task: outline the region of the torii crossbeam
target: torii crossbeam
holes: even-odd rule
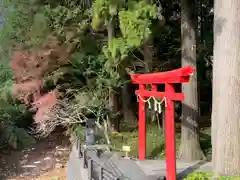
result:
[[[165,124],[166,156],[166,162],[167,176],[167,180],[176,180],[176,158],[175,139],[175,135],[174,112],[174,101],[180,101],[184,100],[184,93],[176,93],[174,89],[174,83],[184,83],[189,82],[190,78],[194,71],[193,67],[187,66],[182,68],[170,71],[164,72],[145,74],[135,74],[131,75],[131,79],[133,84],[139,84],[139,90],[136,90],[136,94],[141,97],[139,100],[139,110],[138,117],[139,115],[138,126],[139,130],[138,141],[138,152],[139,160],[144,160],[146,155],[146,127],[145,114],[146,116],[145,108],[145,104],[144,100],[148,97],[156,97],[161,99],[165,98],[166,102],[165,119]],[[165,92],[158,92],[156,84],[165,84]],[[152,88],[151,91],[147,90],[145,87],[146,84],[150,84]]]

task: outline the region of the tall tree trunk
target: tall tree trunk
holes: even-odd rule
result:
[[[240,59],[239,61],[240,54],[240,0],[215,0],[214,9],[214,49],[213,72],[213,98],[212,121],[212,135],[213,157],[213,169],[216,174],[223,175],[240,176],[240,119]]]
[[[150,73],[152,72],[153,56],[154,48],[153,43],[153,39],[151,35],[148,40],[145,43],[143,47],[143,54],[145,66],[144,65],[145,71],[145,73]],[[147,110],[147,117],[151,116],[150,117],[150,120],[153,121],[155,121],[157,119],[156,116],[156,112],[154,110],[148,109]],[[152,3],[152,0],[145,0],[146,3]]]
[[[181,143],[180,147],[179,158],[190,161],[202,159],[204,155],[200,147],[199,138],[199,126],[197,121],[199,113],[198,103],[197,80],[197,72],[192,76],[190,82],[182,85],[182,90],[185,95],[185,98],[182,104],[182,115],[181,138]],[[195,2],[191,0],[181,0],[181,26],[182,48],[182,66],[190,65],[196,69],[197,65],[196,56],[196,23],[197,23],[195,15]]]
[[[112,132],[117,132],[119,131],[120,119],[119,114],[119,110],[118,106],[119,108],[118,98],[118,94],[116,90],[112,88],[110,88],[109,91],[109,107],[110,113],[108,119],[108,129]]]
[[[133,125],[136,123],[136,118],[133,112],[133,108],[131,106],[131,97],[132,95],[130,90],[129,89],[129,83],[125,83],[122,88],[122,94],[121,92],[122,97],[123,113],[123,117],[124,121],[129,123]]]
[[[154,50],[152,37],[150,37],[144,45],[143,53],[145,65],[145,72],[148,73],[152,72],[153,55],[153,52]]]
[[[154,70],[152,70],[153,62],[154,46],[153,43],[153,38],[150,36],[146,43],[144,45],[143,53],[145,65],[145,73],[150,73]],[[152,109],[147,109],[148,115],[150,115],[150,120],[153,122],[158,120],[160,124],[164,124],[163,123],[159,121],[163,121],[165,120],[162,118],[160,118],[159,114]],[[162,128],[164,128],[163,125]]]
[[[119,108],[117,107],[119,106],[118,99],[118,94],[116,89],[110,88],[109,89],[109,111],[110,111],[108,119],[108,127],[110,131],[114,132],[119,131],[119,126],[120,120],[118,114],[117,116]],[[115,27],[114,18],[111,18],[111,20],[109,20],[108,27],[108,41],[115,37]]]

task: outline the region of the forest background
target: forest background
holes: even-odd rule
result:
[[[183,103],[175,102],[175,116],[177,136],[177,149],[179,158],[187,161],[205,159],[213,153],[214,171],[218,174],[231,176],[240,174],[240,159],[228,155],[239,150],[238,146],[232,146],[239,138],[230,137],[240,137],[238,129],[239,117],[237,110],[233,112],[229,110],[221,111],[228,104],[239,103],[236,93],[229,98],[223,95],[222,91],[214,91],[211,87],[225,88],[219,85],[223,78],[222,74],[225,70],[228,77],[237,77],[237,70],[230,65],[234,62],[238,68],[236,56],[231,56],[227,64],[227,53],[219,46],[214,47],[213,28],[219,29],[216,16],[227,19],[226,31],[232,34],[234,30],[231,25],[234,21],[234,13],[226,15],[230,8],[234,9],[239,3],[235,0],[224,2],[224,9],[221,0],[215,0],[215,7],[213,0],[192,1],[188,0],[133,0],[129,1],[121,0],[70,0],[59,1],[51,0],[10,0],[1,2],[0,57],[0,86],[0,145],[7,146],[17,149],[27,147],[38,139],[46,137],[60,126],[65,128],[67,134],[71,137],[76,134],[83,136],[83,128],[86,121],[95,118],[100,142],[109,144],[113,149],[119,149],[124,143],[132,147],[131,156],[137,156],[137,99],[134,92],[137,87],[131,84],[129,74],[158,72],[170,70],[188,65],[194,67],[196,71],[192,77],[190,83],[176,86],[176,91],[181,91],[186,95]],[[148,158],[164,158],[164,112],[160,115],[149,108],[147,114]],[[236,46],[237,42],[233,40],[230,44],[232,54],[237,54]],[[223,33],[218,40],[222,44],[229,36]],[[227,89],[238,91],[235,80]],[[216,97],[221,97],[225,100],[219,104]],[[211,135],[211,124],[217,131]],[[225,78],[225,84],[231,80]],[[213,57],[213,50],[217,55]],[[160,91],[165,87],[158,87]],[[216,77],[212,76],[214,70]],[[216,61],[216,66],[211,66]],[[230,129],[224,133],[224,129]],[[229,149],[227,151],[217,149]]]

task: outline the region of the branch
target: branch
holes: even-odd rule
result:
[[[74,124],[80,124],[85,122],[89,119],[82,113],[84,109],[85,110],[94,114],[95,114],[92,110],[85,106],[84,106],[77,104],[70,104],[66,101],[61,101],[61,102],[57,104],[54,108],[44,114],[44,117],[42,121],[38,121],[34,123],[33,127],[31,129],[31,134],[32,134],[38,137],[45,137],[49,135],[58,126],[68,127]],[[99,121],[101,121],[99,117],[95,122],[96,126],[104,133],[104,138],[105,138],[108,145],[110,144],[110,140],[109,138],[107,124],[105,120],[103,120],[104,126],[101,125]]]

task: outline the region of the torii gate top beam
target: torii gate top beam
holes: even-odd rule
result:
[[[189,82],[191,74],[195,71],[194,70],[192,67],[188,66],[174,70],[165,72],[154,73],[148,74],[133,74],[131,75],[131,79],[134,84],[153,84],[172,83],[180,83]]]

